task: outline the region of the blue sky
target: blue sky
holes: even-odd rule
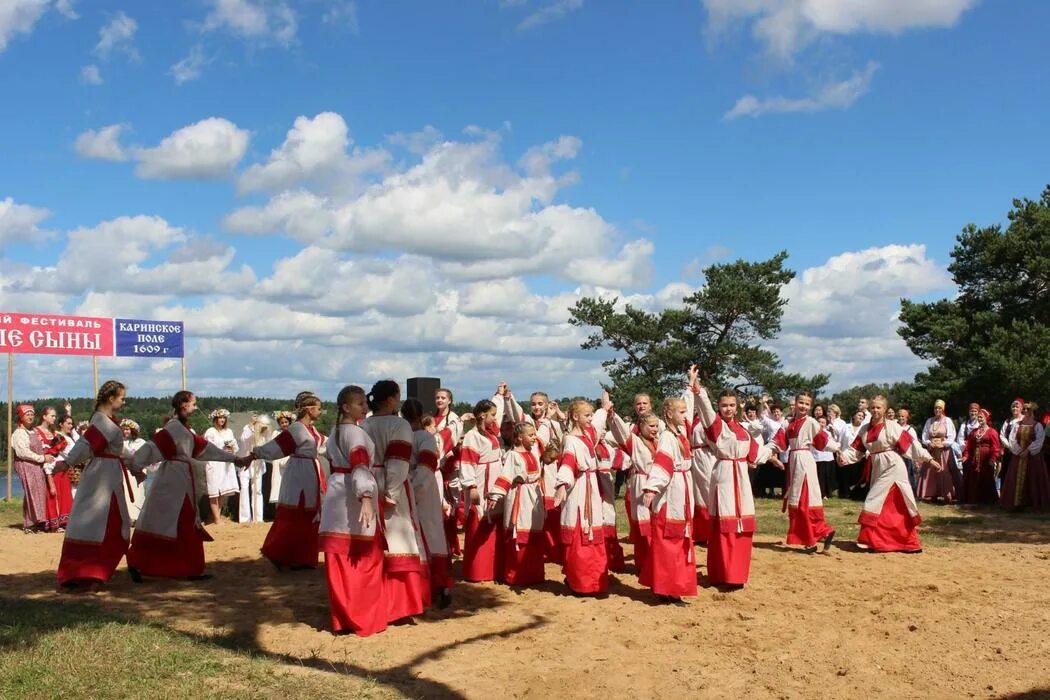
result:
[[[597,359],[576,351],[577,339],[564,326],[564,308],[582,293],[623,293],[655,309],[702,282],[696,270],[715,259],[766,257],[785,247],[799,276],[778,348],[791,369],[833,368],[833,385],[906,378],[919,367],[892,333],[897,297],[951,294],[943,267],[960,226],[1002,221],[1013,196],[1036,196],[1047,183],[1045,41],[1050,5],[1037,1],[915,0],[767,0],[642,3],[579,0],[401,3],[320,0],[198,0],[166,3],[0,0],[0,202],[11,199],[0,217],[0,304],[4,309],[185,317],[199,362],[198,387],[282,394],[304,382],[322,390],[386,375],[437,374],[475,394],[504,377],[528,387],[552,380],[552,393],[586,392],[600,377]],[[82,367],[51,358],[47,380],[25,380],[27,392],[83,385]],[[265,207],[297,193],[296,213],[324,219],[319,229],[296,233]],[[112,363],[150,394],[171,388],[166,368]],[[137,241],[138,254],[116,260],[82,254],[109,241]],[[348,279],[346,297],[370,289],[361,304],[328,304],[334,279]],[[399,216],[372,201],[377,190],[419,208]],[[452,182],[458,211],[441,225],[442,186]],[[129,266],[139,279],[125,287],[95,281]],[[327,279],[312,290],[295,283],[320,261]],[[515,209],[504,195],[519,187],[544,192]],[[267,356],[291,347],[297,362],[229,360]],[[521,156],[553,143],[530,175]],[[413,308],[414,283],[437,291]],[[418,134],[419,149],[407,149],[392,134]],[[267,333],[258,317],[302,333]],[[300,117],[306,133],[279,150]],[[510,262],[520,251],[543,262],[531,267]],[[391,275],[395,268],[427,270],[423,277]],[[202,277],[180,287],[164,275]],[[236,224],[226,217],[239,209],[252,222]],[[301,264],[282,273],[274,265],[285,258]],[[113,138],[78,140],[109,127]],[[898,263],[871,273],[873,259]],[[463,270],[468,257],[490,270]]]

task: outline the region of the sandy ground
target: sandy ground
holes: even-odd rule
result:
[[[206,546],[212,581],[131,583],[121,568],[105,590],[89,597],[109,609],[214,638],[216,643],[270,656],[282,661],[361,677],[372,692],[422,697],[737,697],[817,698],[882,697],[1050,697],[1050,541],[1045,530],[1013,536],[990,532],[984,542],[933,548],[920,555],[877,555],[860,553],[847,544],[824,555],[807,556],[785,549],[773,535],[758,535],[749,587],[727,594],[705,586],[686,609],[657,606],[632,572],[616,575],[608,598],[580,599],[566,595],[557,566],[547,566],[548,585],[520,592],[496,584],[457,584],[454,607],[366,639],[333,636],[327,632],[327,599],[322,571],[280,574],[257,556],[268,526],[222,525],[211,529],[217,541]],[[0,529],[1,594],[43,599],[54,597],[54,574],[61,545],[60,536],[24,535],[17,528]],[[704,549],[698,549],[701,576],[706,569]]]

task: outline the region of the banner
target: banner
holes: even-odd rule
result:
[[[183,322],[119,319],[115,319],[115,355],[125,357],[172,357],[182,358],[184,354],[184,331]]]
[[[96,356],[112,356],[114,352],[114,337],[113,320],[106,318],[0,312],[0,353]]]

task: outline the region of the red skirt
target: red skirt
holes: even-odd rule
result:
[[[913,517],[909,514],[903,496],[895,483],[890,488],[881,511],[877,517],[862,510],[859,520],[860,528],[858,544],[877,552],[916,551],[922,548],[916,528],[922,519],[918,516]]]
[[[502,522],[497,522],[479,516],[475,507],[470,507],[466,517],[464,534],[463,579],[473,582],[496,581],[502,570],[502,558],[503,550],[500,546],[503,530]]]
[[[384,593],[387,603],[387,621],[393,622],[404,618],[422,614],[431,601],[431,595],[429,573],[424,567],[419,570],[391,571],[385,567],[383,574],[383,583]]]
[[[561,540],[561,526],[560,522],[561,508],[561,507],[547,509],[544,524],[544,530],[546,542],[545,557],[545,561],[561,565],[564,564],[564,546]]]
[[[450,556],[462,556],[462,552],[459,541],[457,518],[455,511],[451,515],[444,517],[443,521],[448,551]]]
[[[606,593],[608,586],[608,558],[605,545],[606,540],[602,532],[595,533],[592,540],[587,540],[578,521],[565,548],[565,560],[563,571],[569,588],[576,593],[585,594],[593,594]]]
[[[694,509],[693,526],[693,542],[698,545],[707,543],[709,534],[712,526],[712,521],[710,513],[706,506],[697,505]]]
[[[354,540],[350,548],[350,556],[325,551],[325,567],[333,632],[349,631],[362,637],[386,630],[388,620],[388,609],[383,573],[384,554],[381,539],[377,537],[372,540]]]
[[[504,563],[502,581],[507,584],[517,586],[523,586],[541,583],[545,580],[545,561],[544,557],[547,546],[546,533],[542,531],[528,533],[527,541],[519,542],[508,533],[503,542],[504,556]]]
[[[301,494],[298,506],[293,507],[283,504],[277,504],[274,520],[261,549],[263,556],[278,565],[316,567],[318,563],[319,551],[319,522],[315,521],[318,510],[305,508],[305,494]]]
[[[67,536],[64,540],[57,575],[60,584],[75,582],[87,583],[96,581],[103,582],[110,578],[128,549],[128,543],[123,536],[123,522],[115,493],[111,499],[104,538],[101,543],[71,541]]]
[[[642,534],[637,522],[631,522],[630,527],[630,538],[634,547],[634,559],[638,574],[640,584],[647,587],[651,586],[651,571],[648,567],[648,560],[651,555],[650,536]]]
[[[697,595],[697,577],[695,556],[691,537],[668,538],[665,534],[666,518],[666,506],[653,516],[652,525],[651,550],[647,562],[646,583],[656,594],[677,597]]]
[[[624,552],[617,533],[615,526],[606,525],[606,540],[605,545],[608,561],[608,571],[619,573],[626,571],[626,566]]]
[[[797,507],[789,506],[789,527],[786,540],[787,545],[796,545],[811,546],[823,539],[833,530],[825,519],[823,507],[817,508],[810,507],[808,496],[808,481],[803,481],[799,503]]]
[[[72,488],[67,472],[63,471],[52,474],[52,479],[56,492],[56,496],[51,496],[50,492],[45,489],[46,501],[46,513],[45,530],[54,531],[66,527],[68,523],[73,501]]]
[[[196,525],[196,511],[188,496],[184,500],[178,519],[176,537],[171,539],[137,529],[135,530],[127,556],[128,565],[137,569],[145,576],[159,577],[186,578],[203,574],[205,566],[204,541],[204,534]]]
[[[434,592],[452,588],[454,580],[449,559],[447,556],[438,556],[431,554],[429,560],[429,567],[431,591]]]

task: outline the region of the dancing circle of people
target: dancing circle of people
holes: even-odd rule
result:
[[[567,589],[580,597],[606,594],[611,573],[627,570],[616,527],[616,472],[626,474],[625,508],[639,581],[663,603],[682,606],[699,591],[695,545],[706,545],[707,580],[713,586],[735,590],[747,584],[757,517],[749,472],[764,463],[785,471],[783,503],[789,518],[786,543],[809,553],[830,549],[836,533],[826,520],[814,451],[832,453],[840,467],[865,462],[867,490],[859,520],[858,548],[873,552],[922,552],[917,528],[921,521],[906,459],[935,481],[944,471],[939,440],[932,455],[910,428],[888,419],[886,399],[874,397],[867,419],[844,445],[811,413],[812,395],[796,395],[791,415],[765,440],[733,390],[711,395],[691,367],[682,396],[667,399],[658,414],[647,395],[636,396],[635,415],[625,421],[605,391],[597,409],[588,400],[574,399],[564,412],[542,392],[533,393],[527,415],[504,384],[461,417],[452,410],[453,393],[444,387],[435,393],[436,416],[426,415],[419,399],[402,400],[398,383],[384,379],[368,390],[348,385],[337,394],[337,421],[327,437],[314,427],[323,406],[317,395],[304,391],[295,398],[294,414],[278,414],[280,431],[270,439],[268,419],[239,457],[224,409],[212,413],[214,427],[201,437],[189,427],[197,396],[185,390],[173,395],[171,419],[148,440],[130,446],[117,416],[125,401],[125,385],[107,380],[98,391],[94,415],[78,439],[39,459],[50,482],[79,474],[78,493],[69,512],[58,570],[60,591],[90,591],[109,579],[124,556],[134,582],[152,578],[205,579],[204,541],[212,541],[198,514],[194,460],[207,462],[207,489],[213,522],[218,520],[221,496],[240,490],[240,519],[262,521],[262,494],[254,464],[281,463],[275,516],[261,552],[280,572],[317,568],[323,552],[333,632],[366,636],[452,600],[451,557],[462,556],[462,578],[471,582],[497,581],[515,587],[544,583],[546,563],[561,564]],[[1043,427],[1030,417],[1036,406],[1020,401],[1009,446],[1024,444],[1014,455],[1039,455]],[[995,462],[1000,445],[986,411],[973,417],[978,429],[967,439],[968,459]],[[147,499],[129,511],[147,466],[158,463]],[[1021,465],[1006,478],[1025,489]],[[246,484],[223,470],[234,466],[246,474]],[[32,407],[19,406],[19,418],[32,420]],[[331,465],[327,479],[319,458],[324,454]]]

